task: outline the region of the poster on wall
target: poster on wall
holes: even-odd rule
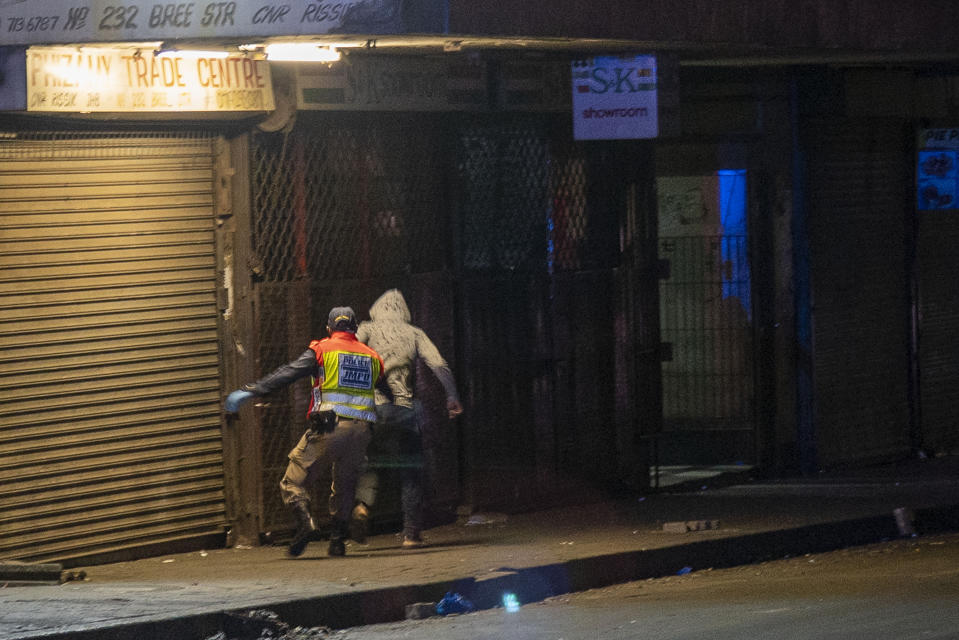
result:
[[[939,128],[920,131],[919,147],[917,158],[917,209],[922,210],[944,210],[959,209],[959,167],[959,128]]]

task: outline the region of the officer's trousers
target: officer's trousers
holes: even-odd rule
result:
[[[285,474],[280,483],[281,495],[284,504],[291,505],[300,502],[308,504],[310,500],[309,490],[319,473],[332,464],[333,488],[329,506],[330,514],[334,520],[347,521],[353,508],[357,479],[364,465],[366,450],[372,437],[371,422],[340,417],[333,432],[320,434],[308,429],[289,455],[289,462]]]

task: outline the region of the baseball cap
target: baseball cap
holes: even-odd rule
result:
[[[355,332],[357,328],[357,324],[354,311],[349,307],[334,307],[330,312],[327,325],[331,331],[344,331]]]

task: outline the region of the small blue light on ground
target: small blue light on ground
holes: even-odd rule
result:
[[[503,605],[507,612],[517,612],[520,608],[520,604],[515,594],[511,593],[505,593],[503,596]]]

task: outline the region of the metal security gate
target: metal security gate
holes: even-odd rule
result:
[[[472,504],[518,508],[541,506],[551,500],[576,500],[577,493],[620,482],[636,462],[626,362],[616,356],[633,348],[620,312],[621,226],[627,204],[627,184],[634,179],[635,147],[593,146],[573,142],[563,119],[515,115],[465,123],[456,132],[454,209],[458,219],[458,263],[462,309],[460,320],[464,374],[471,413],[465,433],[469,476],[464,497]]]
[[[813,304],[814,427],[820,465],[851,463],[903,454],[910,449],[909,344],[909,292],[906,261],[907,211],[912,211],[908,189],[909,134],[901,121],[808,122],[809,230]]]
[[[106,556],[120,551],[223,534],[225,525],[220,422],[214,228],[214,138],[205,135],[72,133],[0,133],[0,558],[46,560]]]
[[[659,256],[666,266],[660,286],[661,337],[665,346],[662,368],[663,384],[663,430],[658,443],[658,460],[662,465],[755,463],[755,394],[752,289],[747,228],[746,170],[721,170],[708,175],[662,177],[657,180],[659,203]]]
[[[571,500],[571,490],[612,480],[636,463],[633,415],[625,370],[634,341],[625,322],[618,271],[621,258],[620,225],[631,161],[612,147],[572,143],[565,119],[542,115],[373,113],[299,114],[291,133],[257,133],[252,147],[254,268],[259,376],[301,354],[311,337],[321,336],[330,306],[349,303],[365,319],[370,304],[388,287],[400,287],[411,306],[413,322],[427,331],[454,369],[467,412],[454,423],[447,421],[442,391],[427,371],[419,373],[417,394],[424,400],[429,502],[447,508],[464,499],[475,506],[541,504],[545,494]],[[259,404],[255,411],[262,432],[263,530],[290,525],[288,512],[280,503],[277,485],[287,463],[286,455],[303,429],[306,386],[294,385]],[[325,503],[318,494],[313,515],[322,517]]]
[[[252,141],[253,247],[257,261],[255,285],[258,376],[302,354],[311,339],[324,337],[328,310],[337,305],[352,305],[360,320],[368,318],[368,308],[387,288],[400,288],[410,308],[413,323],[425,330],[452,366],[456,362],[453,347],[453,288],[448,268],[450,235],[443,198],[443,128],[421,117],[398,114],[299,114],[292,132],[258,133]],[[280,501],[278,485],[287,464],[287,454],[302,433],[310,386],[304,381],[278,392],[257,407],[256,414],[262,432],[262,528],[274,532],[290,524],[289,512]],[[432,504],[451,505],[458,495],[458,432],[445,416],[445,396],[430,372],[417,371],[417,397],[423,402],[422,432],[427,453],[428,497]],[[374,513],[374,522],[399,518],[398,493],[383,488]],[[329,477],[317,480],[313,517],[324,519]]]

